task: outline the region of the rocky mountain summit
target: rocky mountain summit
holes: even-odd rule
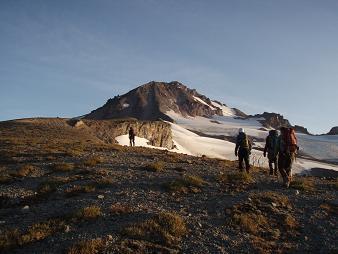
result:
[[[105,105],[93,111],[85,116],[86,119],[102,119],[125,118],[132,117],[141,120],[158,120],[160,119],[172,122],[173,121],[170,117],[166,115],[166,112],[173,111],[184,116],[197,116],[210,117],[216,115],[223,115],[222,108],[214,106],[211,100],[205,96],[200,94],[194,89],[190,89],[181,83],[176,81],[171,82],[169,83],[152,81],[133,90],[121,96],[116,96],[113,98],[108,100]],[[237,116],[242,116],[246,114],[237,109],[233,109]]]
[[[282,115],[275,113],[264,112],[264,114],[248,115],[236,108],[230,108],[225,104],[218,101],[213,101],[209,98],[199,93],[195,89],[191,89],[176,80],[168,83],[152,81],[134,89],[123,95],[116,96],[110,99],[101,107],[84,116],[85,119],[94,119],[98,120],[109,119],[121,119],[132,118],[140,120],[149,120],[151,121],[160,120],[175,122],[166,112],[173,112],[184,117],[194,117],[198,116],[210,118],[214,116],[228,116],[230,111],[231,116],[245,119],[256,118],[266,128],[274,128],[278,129],[282,126],[292,126],[288,120]],[[309,134],[306,128],[298,125],[294,126],[297,132]]]

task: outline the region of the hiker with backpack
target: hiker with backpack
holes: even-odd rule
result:
[[[277,145],[278,161],[278,166],[281,176],[282,174],[283,182],[284,186],[288,188],[291,182],[292,178],[292,170],[293,162],[295,161],[297,150],[298,152],[299,148],[297,144],[297,138],[295,132],[293,128],[282,127],[280,128],[281,134],[278,139]]]
[[[278,134],[277,130],[270,130],[269,133],[269,135],[267,136],[263,155],[268,157],[269,165],[269,169],[270,169],[269,173],[272,177],[272,175],[277,176],[278,162],[277,164],[278,159],[277,152],[277,148]]]
[[[135,146],[135,133],[133,127],[130,127],[129,132],[130,147],[131,146]]]
[[[243,161],[245,162],[246,172],[249,173],[250,169],[250,160],[251,148],[252,146],[250,141],[243,128],[240,128],[239,131],[237,138],[235,150],[235,156],[239,158],[239,169],[242,170],[243,170]]]

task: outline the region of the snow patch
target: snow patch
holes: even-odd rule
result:
[[[236,114],[234,110],[230,108],[220,104],[214,101],[210,102],[212,103],[212,105],[216,107],[221,109],[223,114],[223,116],[235,116]]]
[[[135,137],[135,146],[151,148],[161,149],[162,150],[166,150],[166,148],[161,147],[157,147],[150,145],[150,141],[147,139],[136,136]],[[122,135],[115,138],[115,139],[118,143],[119,144],[123,146],[130,146],[129,135]]]
[[[125,103],[121,106],[124,108],[128,108],[130,105],[127,103]]]
[[[193,96],[194,99],[199,102],[211,108],[212,110],[216,110],[217,109],[208,104],[200,98],[195,96]]]

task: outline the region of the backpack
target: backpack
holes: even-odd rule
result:
[[[276,130],[271,130],[270,129],[269,134],[267,141],[267,146],[269,150],[274,151],[276,148],[278,140],[278,134]]]
[[[244,133],[240,133],[238,137],[238,141],[239,147],[244,148],[250,149],[249,148],[249,142],[246,134]]]
[[[291,152],[293,153],[297,151],[298,147],[297,143],[298,143],[295,131],[293,128],[287,128],[283,136],[283,142],[285,145],[285,149],[287,152]]]

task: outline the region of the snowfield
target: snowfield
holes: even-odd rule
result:
[[[231,160],[237,160],[234,154],[235,144],[231,142],[211,137],[203,137],[193,132],[200,132],[212,136],[217,136],[236,137],[240,127],[245,129],[246,133],[253,138],[254,148],[263,149],[268,132],[259,121],[264,119],[255,118],[243,119],[235,116],[235,112],[230,108],[213,101],[211,106],[198,97],[194,97],[195,100],[212,108],[216,107],[221,108],[223,112],[223,116],[215,116],[211,118],[201,117],[185,117],[173,111],[168,111],[166,114],[173,119],[176,123],[170,123],[172,128],[173,141],[175,146],[171,151],[195,156],[200,156],[204,155],[211,158],[215,158]],[[328,169],[338,171],[338,165],[330,164],[330,162],[338,162],[338,136],[331,136],[325,135],[319,136],[315,136],[303,134],[297,134],[300,149],[309,159],[297,158],[293,168],[294,173],[303,173],[314,168]],[[251,163],[257,166],[261,166],[268,167],[268,162],[261,151],[253,149],[251,156]],[[149,145],[150,142],[146,139],[138,137],[135,138],[136,146],[140,146],[159,149],[166,149]],[[129,145],[129,139],[127,134],[116,138],[117,142],[122,145]],[[310,159],[317,159],[325,162],[318,162]]]
[[[166,113],[176,122],[172,125],[172,129],[174,142],[177,147],[177,152],[198,156],[205,155],[209,157],[232,160],[236,160],[234,154],[235,144],[230,142],[214,138],[210,138],[202,137],[188,130],[201,132],[210,135],[222,135],[234,137],[238,135],[238,129],[241,127],[245,129],[247,134],[254,138],[254,147],[263,148],[265,144],[265,139],[268,135],[268,131],[262,130],[263,125],[258,121],[262,119],[242,119],[231,116],[214,116],[213,118],[197,117],[185,117],[172,111]],[[320,136],[315,136],[303,134],[297,134],[301,151],[307,155],[318,160],[324,160],[328,162],[338,162],[338,136],[330,136],[326,135]],[[324,163],[313,161],[309,159],[298,158],[295,163],[294,168],[294,173],[302,173],[313,168],[318,168],[329,169],[338,171],[338,166],[328,163]],[[253,149],[251,159],[254,164],[268,167],[268,160],[262,156],[262,151]]]

